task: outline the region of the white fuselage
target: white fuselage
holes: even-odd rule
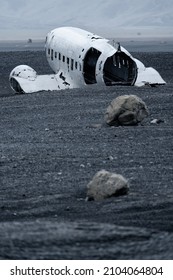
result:
[[[165,82],[156,70],[150,67],[146,68],[143,63],[136,59],[125,49],[118,44],[114,46],[110,44],[109,40],[103,38],[87,31],[78,28],[70,27],[61,27],[53,30],[46,37],[45,49],[48,62],[54,73],[50,75],[37,75],[36,71],[29,66],[25,65],[20,65],[16,67],[11,71],[9,79],[11,88],[18,93],[29,93],[41,91],[49,91],[73,88],[79,88],[91,84],[104,84],[110,86],[121,84],[126,85],[131,85],[142,86],[146,84],[165,84]]]
[[[86,56],[89,50],[93,49],[98,51],[100,54],[95,63],[94,69],[95,75],[95,82],[105,84],[103,77],[104,70],[103,72],[104,65],[108,57],[113,56],[118,50],[110,44],[108,40],[93,34],[84,30],[78,28],[68,27],[63,27],[55,29],[48,34],[46,38],[46,42],[45,46],[47,59],[50,66],[53,70],[55,74],[60,74],[64,77],[66,77],[66,81],[69,85],[69,87],[81,87],[88,84],[85,77],[85,67],[84,65]],[[121,51],[122,51],[130,57],[133,58],[128,51],[121,47]]]

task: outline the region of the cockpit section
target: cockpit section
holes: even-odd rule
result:
[[[117,51],[113,56],[108,57],[106,61],[105,62],[103,70],[103,77],[105,84],[109,86],[114,85],[119,85],[117,84],[124,85],[132,85],[135,83],[137,75],[137,66],[134,60],[131,59],[128,55],[121,51]]]

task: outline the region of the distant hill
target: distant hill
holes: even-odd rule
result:
[[[77,0],[72,1],[68,0],[59,1],[57,0],[38,0],[40,1],[31,0],[26,2],[21,0],[12,1],[14,0],[2,0],[0,14],[0,35],[9,34],[11,30],[16,30],[16,34],[19,32],[24,35],[27,33],[27,37],[38,34],[42,35],[45,34],[52,29],[59,26],[75,26],[91,30],[105,36],[146,36],[173,36],[173,15],[173,9],[172,0],[147,0],[143,1],[135,0],[89,0],[85,1]]]

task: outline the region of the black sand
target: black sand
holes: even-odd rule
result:
[[[0,61],[0,176],[0,259],[173,259],[173,108],[173,52],[152,53],[152,52],[132,54],[143,61],[146,65],[155,67],[167,82],[166,86],[137,88],[133,87],[107,87],[89,86],[84,89],[78,89],[55,92],[46,92],[24,95],[14,95],[9,87],[8,78],[10,72],[16,65],[27,64],[34,68],[38,73],[51,73],[43,52],[29,52],[0,52]],[[150,113],[149,117],[140,126],[111,128],[104,125],[103,116],[107,107],[114,98],[124,94],[135,94],[143,99],[148,106]],[[130,183],[130,191],[128,195],[108,199],[102,202],[86,202],[86,185],[100,168],[119,173],[126,177]],[[158,118],[163,121],[158,124],[150,124],[151,120]]]

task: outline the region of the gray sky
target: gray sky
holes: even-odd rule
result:
[[[173,0],[88,0],[87,1],[77,0],[0,0],[0,40],[9,39],[29,39],[27,38],[40,39],[45,38],[46,34],[54,28],[61,26],[74,26],[84,28],[103,36],[112,37],[121,37],[150,36],[169,36],[173,37]]]

